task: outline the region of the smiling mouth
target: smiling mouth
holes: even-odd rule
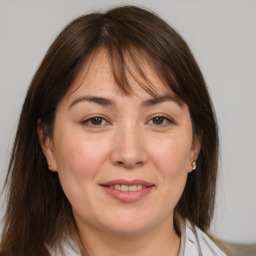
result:
[[[106,183],[100,185],[108,195],[123,203],[129,203],[136,202],[147,196],[155,187],[155,185],[151,183],[141,180],[135,180],[131,181],[119,179],[117,180],[113,180]]]
[[[142,190],[146,188],[152,187],[155,185],[151,185],[147,186],[139,184],[131,185],[120,184],[117,184],[113,185],[101,185],[110,189],[111,189],[124,192],[133,192]]]

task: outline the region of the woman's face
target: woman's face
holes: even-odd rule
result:
[[[196,138],[193,139],[191,119],[187,105],[182,102],[168,89],[162,83],[149,66],[145,66],[146,74],[157,89],[157,97],[153,97],[143,89],[130,76],[129,81],[132,87],[133,93],[127,97],[120,91],[114,81],[107,56],[103,53],[99,53],[94,58],[89,67],[84,67],[84,71],[80,75],[67,94],[61,101],[57,108],[54,130],[52,139],[48,138],[41,143],[51,170],[58,172],[59,178],[64,191],[71,204],[76,222],[79,229],[88,228],[117,233],[139,233],[163,226],[169,229],[173,224],[173,210],[179,200],[184,189],[188,173],[192,170],[192,161],[196,159],[200,149],[200,144]]]

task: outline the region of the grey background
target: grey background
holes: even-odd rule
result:
[[[71,20],[79,15],[93,10],[120,4],[136,3],[149,8],[156,12],[180,32],[190,46],[201,68],[206,80],[215,106],[220,128],[221,144],[221,163],[215,216],[212,225],[212,231],[217,235],[222,238],[234,241],[256,241],[256,113],[256,0],[250,0],[186,0],[129,1],[101,0],[88,1],[76,0],[47,0],[43,1],[33,0],[0,0],[0,146],[0,189],[3,184],[17,121],[27,88],[34,73],[48,48],[60,30]],[[0,209],[0,216],[4,211],[4,204]]]

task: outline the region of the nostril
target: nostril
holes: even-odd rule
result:
[[[139,167],[143,165],[143,161],[134,162],[130,161],[132,162],[128,161],[116,161],[116,165],[118,166],[122,166],[129,169],[134,168],[135,168]]]

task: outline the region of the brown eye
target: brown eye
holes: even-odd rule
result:
[[[95,117],[90,119],[90,123],[93,125],[101,125],[103,123],[104,119],[100,117]]]
[[[94,127],[92,126],[102,126],[107,124],[107,123],[106,119],[105,119],[101,117],[95,116],[97,117],[92,117],[82,122],[83,125]]]
[[[156,117],[152,119],[152,123],[156,125],[162,125],[166,120],[166,118],[162,117]]]
[[[157,117],[153,117],[149,122],[149,124],[157,126],[164,126],[170,124],[174,124],[174,122],[170,119],[164,116],[155,116]]]

